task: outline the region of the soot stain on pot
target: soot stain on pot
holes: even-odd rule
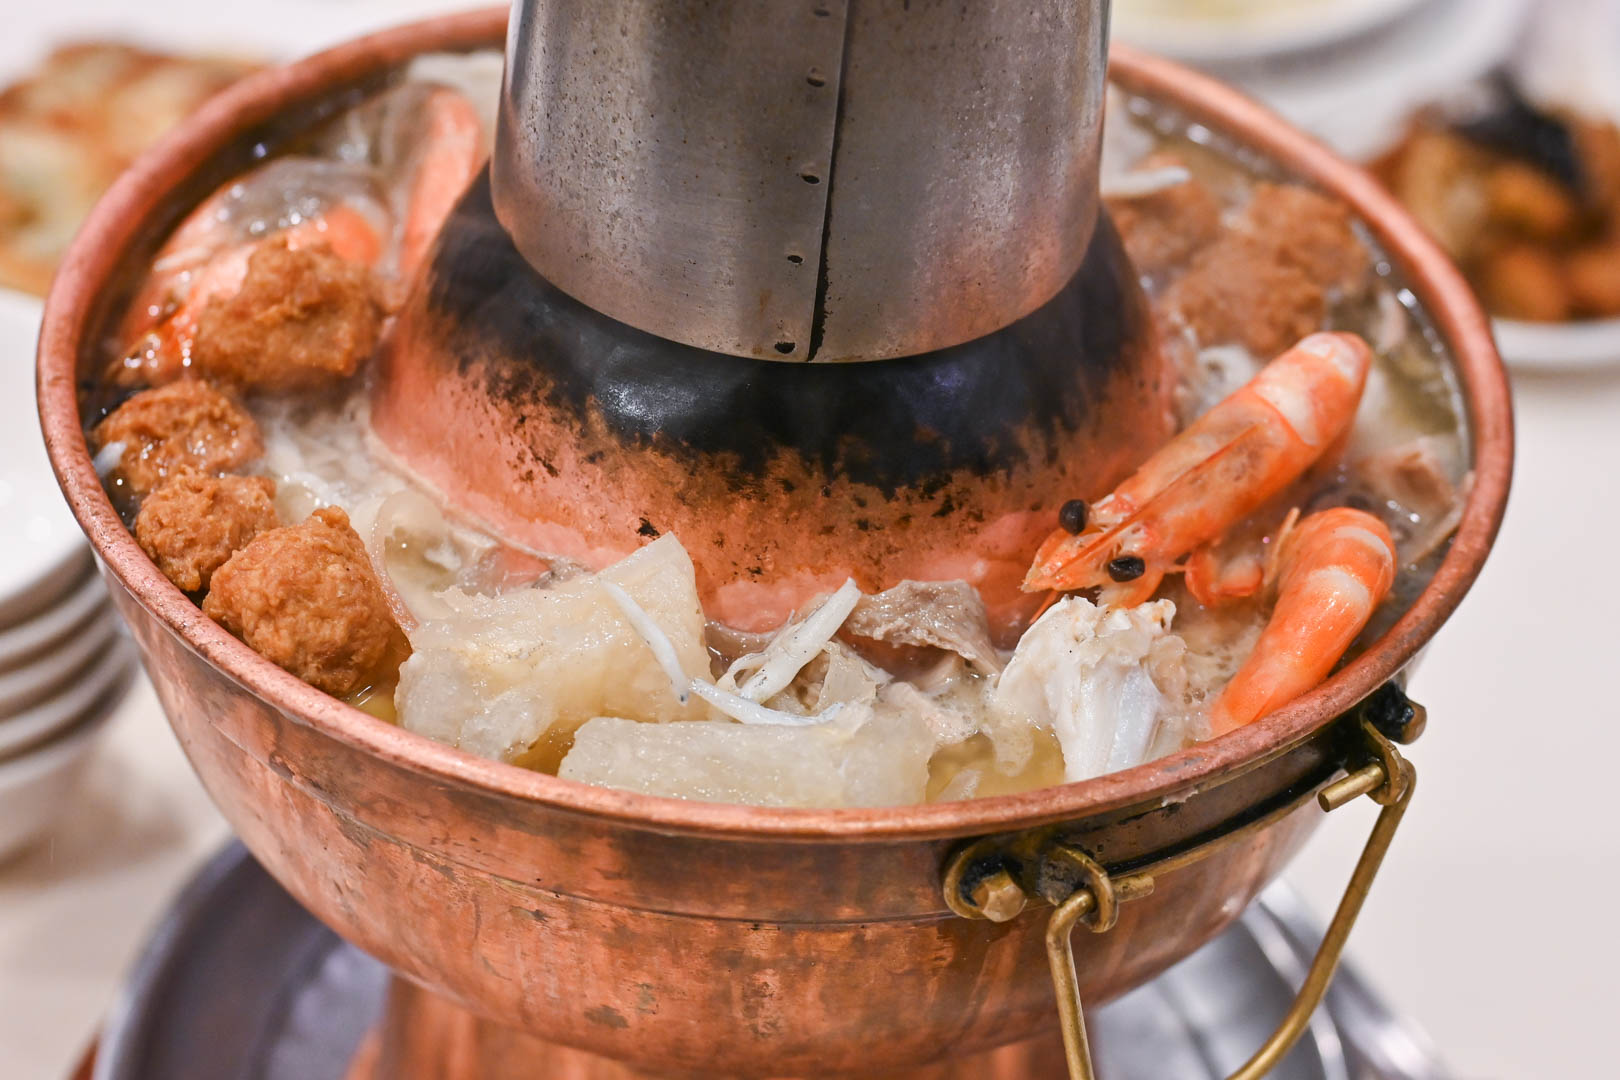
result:
[[[576,301],[538,276],[517,251],[493,215],[487,170],[462,199],[434,254],[425,311],[438,348],[465,376],[476,372],[493,398],[520,414],[525,403],[545,401],[550,420],[590,443],[583,457],[650,451],[688,465],[722,460],[744,488],[777,473],[817,475],[871,487],[886,497],[938,491],[952,476],[999,476],[1055,455],[1064,435],[1090,426],[1107,406],[1118,372],[1133,361],[1133,345],[1150,316],[1132,273],[1120,271],[1125,255],[1116,230],[1104,218],[1079,273],[1057,297],[1005,331],[952,348],[906,359],[844,364],[797,363],[727,356],[668,341],[617,322]]]
[[[585,1011],[584,1016],[591,1023],[615,1030],[627,1029],[630,1025],[628,1020],[617,1010],[609,1005],[604,1004],[592,1008]]]

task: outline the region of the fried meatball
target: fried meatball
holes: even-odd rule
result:
[[[1196,177],[1144,196],[1107,199],[1107,207],[1134,265],[1144,275],[1157,276],[1183,264],[1196,252],[1216,239],[1220,232],[1221,207],[1213,193]],[[1144,160],[1139,167],[1143,169],[1178,167],[1184,164],[1172,154],[1155,154]]]
[[[1166,291],[1159,311],[1172,327],[1185,326],[1193,332],[1200,347],[1234,344],[1245,346],[1256,358],[1269,359],[1323,326],[1327,307],[1325,289],[1297,265],[1279,260],[1274,246],[1243,233],[1231,233],[1197,254],[1187,272]]]
[[[250,256],[241,288],[228,299],[212,298],[201,311],[193,346],[193,361],[197,371],[225,382],[252,389],[279,392],[319,389],[352,375],[375,349],[383,316],[369,268],[336,256],[324,245],[290,249],[284,236],[265,240]]]
[[[1349,209],[1341,202],[1296,184],[1261,183],[1257,186],[1238,226],[1273,252],[1277,261],[1300,270],[1309,280],[1321,288],[1350,296],[1360,295],[1370,281],[1371,265],[1367,250],[1355,233]]]
[[[134,495],[144,495],[154,490],[167,478],[187,469],[214,475],[239,469],[262,455],[263,445],[256,423],[233,399],[205,382],[187,379],[135,394],[96,427],[91,436],[98,449],[121,442],[124,450],[115,471]]]
[[[333,696],[346,696],[387,675],[384,667],[403,658],[403,635],[395,620],[361,541],[343,510],[331,506],[314,512],[304,523],[262,531],[215,572],[202,610],[266,658]]]
[[[144,500],[133,525],[137,541],[168,578],[183,591],[194,592],[207,588],[215,571],[257,535],[278,525],[273,499],[275,485],[268,477],[214,476],[188,471],[166,481]]]

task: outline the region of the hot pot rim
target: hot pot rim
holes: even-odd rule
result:
[[[1508,384],[1485,315],[1459,273],[1434,243],[1370,176],[1229,87],[1175,64],[1115,45],[1109,78],[1127,89],[1173,105],[1187,117],[1259,151],[1292,173],[1336,194],[1353,208],[1410,284],[1454,357],[1467,409],[1475,477],[1459,527],[1441,566],[1403,617],[1364,653],[1306,696],[1247,728],[1123,772],[1026,793],[953,803],[887,808],[820,810],[762,808],[648,796],[561,779],[473,755],[398,727],[326,695],[262,658],[210,620],[156,569],[124,525],[101,485],[84,438],[78,400],[79,361],[105,317],[103,295],[149,216],[171,190],[223,148],[296,102],[316,101],[391,71],[420,53],[500,47],[508,12],[501,7],[417,22],[364,37],[248,78],[214,99],[135,164],[102,198],[73,242],[47,298],[38,355],[38,407],[49,456],[67,500],[101,560],[134,598],[191,649],[254,696],[343,743],[440,781],[654,831],[806,841],[901,841],[965,836],[1050,825],[1138,805],[1185,798],[1208,784],[1257,767],[1317,733],[1403,667],[1454,611],[1483,566],[1505,510],[1513,459],[1513,427]]]

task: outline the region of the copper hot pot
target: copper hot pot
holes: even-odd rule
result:
[[[93,544],[176,734],[215,802],[260,861],[318,917],[401,975],[368,1062],[375,1077],[742,1075],[1031,1076],[1041,1061],[1061,1061],[1047,960],[1064,991],[1070,1067],[1086,1075],[1078,1000],[1101,1001],[1142,983],[1213,937],[1282,869],[1328,807],[1365,792],[1388,804],[1318,971],[1324,978],[1411,788],[1411,771],[1386,738],[1413,738],[1419,725],[1390,684],[1457,606],[1484,561],[1504,510],[1513,452],[1509,392],[1484,316],[1458,274],[1409,217],[1365,175],[1235,92],[1167,62],[1116,48],[1112,79],[1255,151],[1351,204],[1428,313],[1454,360],[1466,400],[1475,481],[1449,554],[1413,607],[1373,646],[1304,698],[1248,728],[1126,772],[1016,796],[881,810],[797,811],[681,802],[582,785],[472,756],[380,721],[321,693],[259,657],[207,618],[144,556],[102,490],[85,443],[79,377],[95,368],[131,271],[170,225],[217,183],[249,162],[252,144],[303,127],[420,52],[499,47],[506,13],[485,11],[393,29],[250,79],[210,103],[121,180],[95,210],[62,266],[47,304],[39,352],[39,407],[50,456],[66,496]],[[1051,928],[1033,907],[1019,916],[1026,896],[1059,905]],[[1108,932],[1075,936],[1073,967],[1064,951],[1076,920]]]

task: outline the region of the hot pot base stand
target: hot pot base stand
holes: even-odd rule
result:
[[[92,1080],[356,1080],[355,1056],[382,1012],[390,975],[380,963],[337,938],[287,895],[239,844],[232,843],[207,864],[180,896],[142,953],[109,1019]],[[1089,1015],[1099,1075],[1107,1080],[1189,1080],[1224,1075],[1243,1062],[1287,1007],[1321,937],[1289,889],[1275,884],[1226,932],[1161,977]],[[1344,966],[1307,1033],[1274,1074],[1280,1080],[1445,1080],[1446,1074],[1422,1035],[1383,1006],[1352,967]],[[1063,1077],[1061,1047],[1054,1032],[1053,1079]]]

